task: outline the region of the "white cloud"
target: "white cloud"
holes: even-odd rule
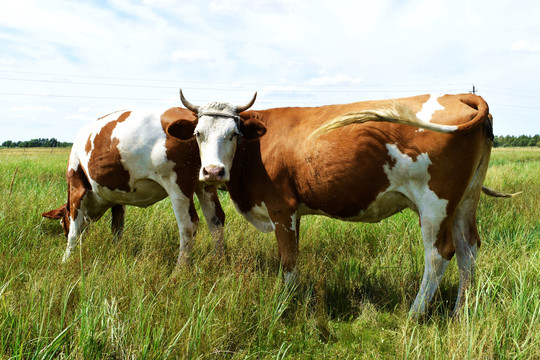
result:
[[[204,50],[175,50],[171,55],[171,60],[175,62],[182,62],[187,63],[199,61],[203,61],[204,62],[213,60],[212,56],[208,52]]]
[[[8,109],[12,112],[19,112],[17,113],[26,112],[54,112],[53,108],[42,106],[27,105],[29,106],[10,107],[12,108]]]
[[[246,0],[213,0],[208,7],[212,13],[223,14],[231,14],[236,15],[247,12],[256,13],[261,13],[267,15],[270,13],[283,14],[293,11],[296,6],[297,1],[285,0],[260,0],[256,1]]]
[[[65,120],[80,120],[87,121],[92,118],[90,117],[85,115],[79,114],[72,114],[64,117]]]
[[[526,119],[538,119],[537,105],[526,98],[516,96],[501,98],[502,94],[514,94],[513,89],[527,91],[533,97],[539,93],[535,87],[540,81],[536,56],[540,51],[540,34],[536,17],[540,10],[540,2],[526,0],[518,8],[509,1],[498,3],[481,0],[474,2],[459,0],[451,6],[441,0],[417,0],[406,2],[391,0],[372,1],[336,0],[331,2],[291,0],[212,0],[205,2],[194,0],[123,0],[74,2],[69,0],[17,0],[0,12],[0,40],[2,51],[0,58],[0,76],[4,77],[0,97],[0,107],[4,108],[2,130],[24,121],[31,132],[35,121],[46,121],[53,136],[68,140],[82,123],[71,116],[88,114],[93,119],[120,108],[178,105],[178,87],[183,87],[194,101],[229,100],[241,103],[250,98],[252,91],[259,90],[258,104],[262,107],[295,105],[304,106],[351,102],[366,99],[398,97],[445,89],[450,84],[460,83],[460,91],[468,91],[473,83],[481,90],[498,120],[496,124],[499,133],[536,132],[540,130],[515,129],[511,126],[518,108]],[[530,128],[538,129],[538,122],[530,120]],[[61,83],[72,76],[78,81]],[[66,127],[66,118],[71,119],[70,128]],[[35,94],[27,98],[16,94]],[[23,134],[35,137],[42,134]]]
[[[0,65],[7,66],[11,66],[15,63],[13,59],[4,57],[0,57]]]
[[[536,53],[540,52],[540,44],[528,44],[530,43],[524,40],[519,40],[512,45],[511,48],[512,51],[521,52]]]
[[[309,85],[314,85],[318,86],[327,85],[357,85],[365,81],[361,78],[353,78],[349,76],[339,73],[333,76],[324,76],[310,79],[308,82]]]

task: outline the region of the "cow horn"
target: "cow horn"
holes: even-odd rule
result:
[[[185,107],[195,113],[198,113],[199,107],[190,103],[190,102],[186,100],[183,94],[181,88],[179,92],[181,101]]]
[[[257,93],[256,91],[253,97],[249,103],[243,106],[237,106],[236,110],[238,114],[239,113],[240,113],[247,110],[248,109],[253,105],[256,99]]]

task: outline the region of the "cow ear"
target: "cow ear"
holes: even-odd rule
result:
[[[194,136],[194,132],[197,125],[197,121],[188,120],[184,119],[180,119],[171,123],[166,129],[167,134],[172,137],[185,141],[192,139]]]
[[[51,210],[47,212],[42,213],[42,216],[46,218],[53,219],[62,219],[63,217],[67,212],[67,204],[64,204],[64,205],[57,209]]]
[[[257,140],[261,137],[266,133],[266,128],[260,121],[255,118],[249,118],[240,122],[239,129],[242,135],[242,139],[248,141],[252,141]]]

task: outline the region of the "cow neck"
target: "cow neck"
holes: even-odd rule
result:
[[[254,205],[261,204],[263,192],[255,189],[262,188],[266,185],[263,183],[264,179],[261,175],[266,173],[262,164],[260,149],[260,142],[258,141],[244,142],[238,144],[232,166],[230,180],[227,185],[231,199],[237,204],[241,211],[249,211]]]

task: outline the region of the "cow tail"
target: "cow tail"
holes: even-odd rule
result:
[[[479,126],[484,125],[487,137],[493,140],[492,120],[487,103],[480,97],[475,95],[465,94],[461,97],[461,102],[477,110],[476,116],[465,124],[455,125],[446,125],[433,123],[424,121],[418,118],[413,110],[404,103],[394,102],[389,106],[377,109],[349,113],[339,117],[317,129],[310,136],[318,136],[333,130],[353,124],[358,124],[371,121],[382,122],[386,122],[409,125],[441,133],[456,134],[468,133],[478,128]]]
[[[516,193],[511,194],[507,193],[500,192],[496,190],[489,188],[485,186],[482,186],[482,190],[484,193],[485,194],[489,196],[501,198],[510,198],[518,195],[522,193],[521,191]]]

